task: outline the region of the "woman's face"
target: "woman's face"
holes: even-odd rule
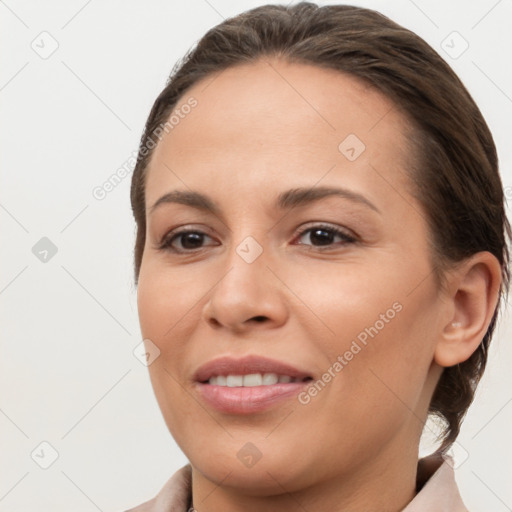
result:
[[[148,169],[146,192],[147,233],[138,286],[138,304],[142,334],[150,353],[161,352],[148,368],[155,393],[169,430],[195,469],[211,481],[231,485],[258,493],[290,491],[339,475],[355,479],[359,468],[382,470],[392,457],[410,457],[415,452],[430,398],[442,368],[432,361],[436,341],[451,312],[436,288],[429,255],[428,232],[424,211],[409,192],[406,136],[409,126],[390,100],[350,76],[309,65],[288,64],[274,60],[230,68],[195,85],[180,100],[173,123],[156,148]],[[213,208],[205,208],[190,200],[157,200],[175,191],[205,195]],[[262,357],[296,368],[308,381],[286,383],[293,369],[265,366]],[[197,376],[198,369],[210,361],[226,357],[236,366],[219,366]],[[231,376],[224,381],[203,382],[211,375]],[[243,357],[253,355],[252,365],[235,365]],[[277,385],[274,378],[272,372],[285,377]],[[239,387],[249,373],[246,383],[257,387]],[[326,189],[340,189],[339,193],[326,193]]]

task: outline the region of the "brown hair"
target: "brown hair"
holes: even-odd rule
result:
[[[425,210],[431,233],[433,271],[439,285],[443,285],[443,274],[450,266],[479,251],[490,251],[502,265],[502,281],[499,301],[487,331],[478,349],[465,362],[444,369],[431,401],[429,412],[445,421],[440,451],[446,451],[458,435],[461,423],[474,396],[474,392],[486,366],[488,347],[496,324],[498,312],[510,280],[508,242],[512,233],[505,213],[503,188],[498,172],[497,154],[492,136],[480,111],[459,78],[438,54],[420,37],[373,10],[351,6],[333,5],[320,7],[313,3],[303,2],[291,6],[269,5],[258,7],[226,20],[213,28],[175,65],[164,89],[154,103],[142,135],[131,187],[131,203],[137,227],[135,250],[135,284],[138,278],[146,237],[145,203],[145,184],[146,170],[155,145],[154,134],[166,121],[184,92],[201,79],[235,65],[251,62],[263,57],[275,56],[290,62],[311,64],[343,72],[366,82],[390,98],[415,126],[409,137],[415,158],[410,173],[413,192]]]

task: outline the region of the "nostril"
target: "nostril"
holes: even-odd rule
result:
[[[209,321],[212,325],[212,326],[217,327],[221,325],[219,321],[218,320],[214,318],[210,318]]]
[[[265,321],[266,317],[264,316],[255,316],[253,319],[258,322],[260,322]]]

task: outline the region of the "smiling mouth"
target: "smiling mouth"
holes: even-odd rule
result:
[[[312,381],[312,377],[292,377],[288,375],[282,375],[275,373],[252,373],[242,375],[238,374],[218,375],[213,375],[206,381],[196,381],[196,392],[206,405],[223,414],[236,415],[248,415],[260,413],[280,407],[283,402],[296,399],[297,395]]]
[[[276,373],[254,373],[242,375],[234,374],[212,376],[206,381],[200,383],[224,387],[248,387],[271,386],[277,384],[281,384],[305,382],[313,379],[310,377],[292,377],[288,375],[280,375]]]

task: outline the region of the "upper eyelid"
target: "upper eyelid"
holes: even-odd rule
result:
[[[354,241],[358,240],[358,236],[348,229],[340,226],[322,221],[311,221],[303,225],[302,225],[293,232],[294,239],[302,236],[307,232],[313,229],[330,229],[333,231],[337,231],[338,236],[343,236]],[[201,235],[205,235],[213,239],[214,237],[204,231],[204,228],[195,228],[192,226],[183,226],[171,231],[164,236],[161,241],[161,245],[170,244],[171,240],[175,239],[183,234],[192,233],[200,233]],[[185,250],[182,252],[193,252]]]
[[[169,231],[162,237],[162,241],[184,233],[193,232],[197,232],[212,237],[211,232],[212,230],[203,227],[199,228],[195,228],[194,226],[186,225],[185,226],[181,226]]]
[[[294,230],[294,234],[298,234],[313,228],[318,227],[323,227],[329,229],[352,233],[352,230],[348,229],[348,228],[324,221],[310,221],[302,225]],[[192,232],[199,232],[206,235],[211,236],[208,228],[201,227],[197,228],[190,226],[185,225],[176,228],[170,231],[164,235],[163,239],[167,238],[170,236],[175,236],[183,233]]]

